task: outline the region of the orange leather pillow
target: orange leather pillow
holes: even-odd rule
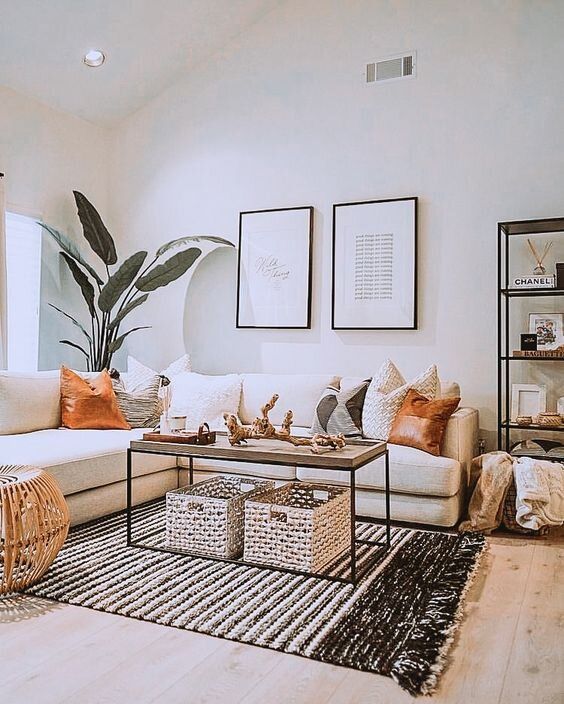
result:
[[[112,381],[107,371],[103,371],[92,381],[87,381],[71,370],[62,365],[60,375],[61,410],[62,424],[65,428],[78,429],[120,429],[129,430],[130,426],[119,408],[116,396],[112,385]]]
[[[393,423],[388,441],[390,443],[413,447],[437,456],[440,456],[441,444],[448,421],[460,403],[460,397],[431,400],[411,389],[408,393]]]

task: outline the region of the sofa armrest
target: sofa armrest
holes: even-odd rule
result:
[[[441,455],[459,461],[465,474],[467,484],[468,482],[471,461],[478,454],[479,413],[476,409],[466,408],[459,408],[451,417],[448,422],[443,439]]]

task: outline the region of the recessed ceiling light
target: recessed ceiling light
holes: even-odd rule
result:
[[[90,67],[98,67],[102,65],[105,61],[106,58],[105,53],[98,49],[92,49],[83,55],[83,63]]]

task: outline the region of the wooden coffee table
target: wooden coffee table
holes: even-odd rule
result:
[[[293,447],[284,442],[275,440],[249,440],[247,445],[234,447],[230,445],[226,435],[218,434],[216,443],[208,445],[193,445],[139,440],[131,442],[127,454],[127,545],[131,546],[170,553],[192,554],[187,552],[144,542],[160,531],[155,531],[133,541],[132,458],[134,454],[168,455],[189,458],[189,484],[193,483],[193,459],[209,459],[295,467],[344,472],[348,473],[350,493],[350,577],[308,572],[246,562],[242,559],[228,559],[209,555],[206,559],[228,562],[310,576],[317,576],[336,581],[357,584],[356,544],[376,545],[390,549],[390,512],[389,455],[386,443],[362,440],[349,440],[347,445],[342,451],[332,451],[318,455],[311,452],[309,447]],[[356,540],[356,514],[355,479],[356,471],[372,461],[383,456],[385,460],[385,541]]]

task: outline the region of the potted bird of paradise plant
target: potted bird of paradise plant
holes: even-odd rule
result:
[[[137,251],[119,264],[115,242],[96,209],[82,193],[73,191],[83,235],[89,246],[101,261],[102,267],[95,268],[85,258],[75,243],[68,237],[48,224],[40,222],[41,227],[53,238],[60,248],[60,254],[80,290],[91,320],[85,325],[73,316],[53,304],[49,305],[74,324],[80,336],[80,340],[61,339],[60,343],[78,350],[85,356],[87,371],[100,371],[110,367],[113,355],[119,350],[129,335],[150,326],[137,326],[122,332],[122,325],[129,314],[147,301],[151,293],[180,278],[195,264],[203,251],[193,243],[208,242],[223,246],[235,246],[225,238],[209,235],[196,235],[180,237],[160,246],[151,258],[145,250]]]

